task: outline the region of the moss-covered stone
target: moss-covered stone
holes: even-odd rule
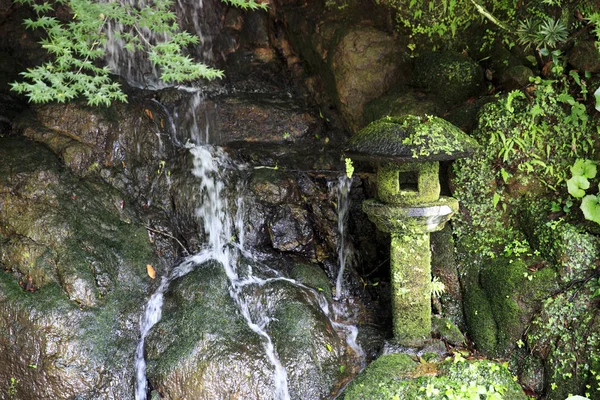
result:
[[[465,317],[468,329],[469,338],[476,344],[478,350],[485,354],[495,355],[497,341],[498,329],[496,325],[490,303],[486,296],[485,292],[478,285],[466,286],[463,296],[464,302]]]
[[[411,359],[411,357],[405,354],[390,354],[379,357],[368,366],[350,385],[344,392],[344,399],[349,400],[370,399],[375,400],[379,399],[384,400],[390,399],[393,387],[397,385],[414,371],[418,364]]]
[[[502,257],[491,262],[482,269],[480,280],[489,302],[495,324],[498,328],[493,353],[499,355],[511,351],[522,337],[528,324],[541,301],[557,289],[557,274],[553,268],[545,268],[536,272],[528,270],[528,265],[538,264],[534,261],[527,263],[522,259],[513,259]]]
[[[407,234],[392,233],[390,260],[390,277],[392,288],[392,303],[394,338],[402,344],[410,345],[421,342],[431,336],[431,292],[430,288],[431,274],[431,256],[428,233],[407,235]]]
[[[484,87],[483,72],[480,66],[476,62],[461,54],[447,51],[445,52],[432,52],[424,54],[415,61],[416,67],[413,74],[413,78],[416,85],[426,89],[434,93],[441,98],[448,104],[456,105],[461,103],[471,97],[479,95]]]
[[[377,180],[378,198],[383,202],[389,204],[401,204],[405,205],[432,202],[436,201],[439,197],[440,193],[439,162],[425,162],[421,163],[409,163],[405,164],[391,163],[384,163],[379,166],[377,173]],[[403,175],[416,175],[416,182],[409,182],[416,185],[416,188],[404,188]]]
[[[477,142],[450,123],[440,118],[432,116],[422,117],[410,116],[399,118],[383,118],[370,124],[351,138],[347,145],[346,153],[353,158],[382,161],[386,160],[412,162],[451,160],[472,154],[478,146]]]
[[[305,264],[295,263],[290,270],[290,277],[307,286],[321,293],[331,302],[332,300],[332,292],[331,285],[327,276],[322,268],[314,264]]]
[[[345,353],[345,346],[320,308],[313,291],[296,285],[285,279],[277,279],[239,287],[236,295],[248,306],[244,310],[245,316],[239,312],[239,305],[230,293],[231,287],[224,268],[215,261],[195,266],[194,271],[175,281],[165,296],[162,320],[155,326],[147,338],[149,381],[167,398],[174,399],[184,397],[203,399],[237,397],[248,399],[267,398],[273,394],[274,368],[266,350],[271,344],[286,372],[289,391],[293,398],[323,398],[331,391],[335,391],[341,376],[340,365],[350,365]],[[255,331],[259,327],[270,335],[270,344],[266,337]],[[252,329],[245,318],[250,318],[257,327]],[[261,270],[259,265],[254,272]]]
[[[485,360],[477,361],[469,361],[459,358],[447,360],[439,364],[432,363],[418,364],[405,354],[388,354],[380,357],[367,367],[351,384],[344,393],[344,400],[363,400],[416,399],[427,398],[436,399],[459,398],[480,398],[480,396],[499,396],[504,399],[523,400],[527,398],[506,367],[497,363]]]
[[[146,264],[154,265],[159,274],[161,269],[149,243],[148,232],[136,219],[134,214],[120,208],[121,194],[102,182],[91,180],[83,181],[73,176],[47,148],[24,139],[0,137],[0,284],[0,382],[8,382],[11,376],[21,380],[19,398],[131,398],[134,369],[125,368],[133,359],[139,335],[139,317],[151,279],[146,275]],[[104,365],[101,369],[89,368],[94,365]]]
[[[432,319],[432,332],[434,336],[439,337],[450,344],[456,346],[460,345],[464,343],[465,339],[462,333],[457,326],[452,323],[449,319],[433,316]]]
[[[407,234],[410,232],[420,233],[437,231],[443,228],[445,223],[458,209],[458,203],[456,199],[448,197],[442,196],[437,201],[415,205],[409,205],[405,206],[397,205],[390,205],[374,200],[367,200],[363,202],[363,210],[368,216],[371,221],[383,232],[403,232]]]
[[[442,115],[443,111],[446,107],[436,103],[435,97],[428,95],[421,90],[415,90],[414,88],[403,86],[397,86],[389,91],[384,95],[377,98],[371,101],[365,105],[364,114],[364,121],[366,125],[372,122],[388,116],[393,117],[404,117],[410,115],[425,117],[428,115]]]

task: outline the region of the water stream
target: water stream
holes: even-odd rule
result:
[[[351,304],[344,291],[344,273],[346,269],[353,257],[353,248],[347,238],[346,227],[350,205],[350,192],[353,179],[344,174],[337,179],[337,184],[330,183],[329,189],[333,192],[336,197],[337,221],[337,228],[338,272],[336,280],[335,295],[333,307],[332,325],[338,330],[344,331],[346,335],[346,343],[354,352],[359,357],[361,370],[366,366],[366,356],[361,346],[357,343],[358,329],[356,325],[358,318],[356,310]]]
[[[201,264],[209,260],[214,260],[220,263],[224,268],[230,283],[230,294],[250,329],[261,337],[266,356],[274,370],[275,398],[281,400],[290,400],[287,382],[287,373],[279,359],[271,338],[266,330],[270,319],[265,310],[259,305],[250,303],[252,299],[241,294],[247,285],[263,285],[266,281],[252,276],[251,270],[242,277],[238,272],[238,264],[239,254],[246,253],[244,248],[243,205],[243,198],[240,192],[235,203],[238,212],[233,214],[223,193],[225,182],[223,171],[228,167],[236,167],[221,149],[206,145],[199,146],[189,145],[190,152],[193,156],[193,175],[199,178],[200,184],[198,190],[200,197],[196,211],[196,215],[203,223],[206,240],[205,248],[197,254],[188,258],[174,269],[168,277],[163,277],[160,285],[150,298],[140,322],[140,341],[137,346],[135,362],[136,370],[136,400],[146,400],[148,388],[145,374],[144,345],[146,336],[152,327],[160,320],[164,294],[172,281],[185,275]],[[231,241],[237,236],[236,243]]]
[[[337,203],[337,221],[338,239],[337,244],[339,269],[336,281],[335,293],[338,300],[344,298],[343,286],[344,272],[352,254],[352,250],[346,236],[346,226],[350,202],[350,193],[352,182],[352,178],[348,178],[347,174],[344,174],[338,178],[337,185],[329,188],[335,192]]]

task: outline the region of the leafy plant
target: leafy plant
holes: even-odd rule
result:
[[[9,397],[7,398],[12,399],[16,399],[16,396],[17,386],[19,382],[20,381],[13,377],[11,377],[10,380],[10,385],[9,385],[7,393]]]
[[[586,195],[582,200],[581,209],[586,219],[600,224],[600,195]]]
[[[30,6],[36,12],[36,18],[23,20],[28,29],[40,29],[46,34],[40,43],[51,57],[50,61],[21,73],[23,81],[11,83],[12,90],[25,95],[34,103],[45,103],[50,101],[65,102],[81,96],[92,106],[103,105],[108,106],[114,101],[127,101],[119,83],[112,81],[109,68],[101,65],[101,59],[105,56],[108,39],[108,27],[112,24],[120,24],[123,30],[115,37],[125,42],[125,49],[131,52],[145,51],[150,59],[161,71],[162,81],[179,83],[200,78],[213,79],[223,77],[223,72],[196,61],[185,54],[186,46],[199,43],[199,38],[187,32],[181,32],[176,19],[176,15],[171,9],[174,0],[150,0],[147,5],[138,6],[118,1],[100,2],[92,0],[51,0],[40,4],[34,0],[14,0],[18,3]],[[245,8],[266,8],[254,0],[223,0],[231,4]],[[66,7],[70,14],[69,20],[60,20],[54,10]]]
[[[572,177],[567,181],[568,192],[574,197],[578,199],[582,198],[581,209],[585,218],[600,224],[600,193],[596,195],[592,194],[586,195],[586,190],[589,189],[590,185],[589,179],[595,178],[597,174],[597,166],[593,161],[585,159],[577,159],[573,166],[571,168]]]
[[[583,176],[576,175],[570,178],[567,182],[568,191],[573,197],[577,198],[581,198],[585,196],[585,192],[590,186],[588,179]]]
[[[437,276],[432,279],[431,284],[431,292],[433,297],[439,298],[445,291],[445,285]]]
[[[345,163],[346,177],[347,175],[348,179],[351,179],[354,172],[354,169],[352,161],[350,158],[345,158]]]

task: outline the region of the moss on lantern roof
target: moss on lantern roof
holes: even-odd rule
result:
[[[386,117],[369,124],[350,139],[345,151],[348,156],[358,159],[376,160],[387,159],[394,161],[442,161],[465,157],[473,153],[478,146],[477,142],[451,123],[441,118],[432,116],[421,117],[410,115],[402,117]]]

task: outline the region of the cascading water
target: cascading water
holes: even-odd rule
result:
[[[150,298],[140,322],[141,338],[136,351],[136,400],[146,400],[148,388],[145,374],[146,364],[144,358],[144,344],[146,336],[152,327],[160,320],[164,293],[168,289],[170,282],[187,274],[195,267],[211,259],[219,262],[224,268],[230,283],[230,294],[251,330],[261,337],[267,358],[274,369],[275,398],[279,400],[290,400],[287,384],[287,374],[277,355],[272,341],[266,329],[270,319],[258,304],[250,304],[250,299],[242,295],[243,289],[248,286],[256,284],[261,285],[267,281],[252,277],[251,271],[244,277],[240,277],[237,269],[239,252],[244,252],[243,215],[243,200],[241,195],[236,202],[238,212],[233,220],[226,200],[222,195],[225,180],[222,174],[223,165],[232,164],[221,149],[206,146],[190,146],[190,151],[193,156],[194,167],[192,172],[201,182],[199,190],[201,198],[195,215],[203,221],[207,242],[205,248],[197,254],[187,259],[173,270],[169,276],[163,278],[157,290]],[[237,231],[237,243],[231,243],[234,231]]]
[[[346,236],[346,225],[350,203],[350,198],[349,196],[352,184],[352,179],[345,174],[338,178],[337,185],[330,184],[330,190],[335,194],[337,203],[337,222],[338,238],[337,242],[338,258],[339,267],[336,282],[335,295],[335,301],[333,305],[333,319],[332,323],[335,328],[346,332],[346,341],[348,345],[360,359],[361,369],[366,366],[365,354],[361,346],[357,343],[358,329],[355,324],[358,318],[355,312],[349,307],[349,303],[344,301],[345,295],[344,296],[343,278],[346,267],[352,258],[353,250]]]
[[[351,255],[351,248],[348,241],[347,241],[345,228],[350,204],[350,200],[349,196],[352,183],[352,178],[350,178],[345,174],[338,178],[338,182],[333,188],[337,198],[337,217],[338,241],[337,245],[339,266],[335,291],[337,300],[344,297],[343,288],[343,276]]]
[[[128,29],[115,22],[110,22],[107,28],[106,63],[113,73],[117,74],[126,79],[130,85],[141,88],[159,89],[167,86],[159,78],[159,74],[156,67],[152,64],[144,51],[131,51],[126,48],[126,44],[122,37],[129,34]],[[214,2],[210,0],[190,1],[178,0],[175,9],[180,28],[190,32],[199,37],[199,44],[192,49],[198,61],[208,64],[214,64],[213,38],[217,37],[221,26],[218,3],[212,4],[208,8],[205,3]],[[148,28],[136,27],[137,33],[142,37],[141,42],[154,44],[168,38],[167,34],[154,32]],[[140,9],[148,5],[147,0],[124,0],[128,5]]]

